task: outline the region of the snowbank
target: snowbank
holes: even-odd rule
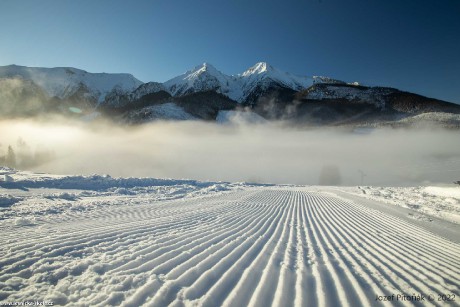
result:
[[[128,204],[136,205],[147,204],[155,201],[188,198],[193,198],[228,192],[239,188],[245,184],[237,183],[215,182],[204,182],[192,180],[159,179],[151,178],[113,178],[108,175],[74,176],[53,175],[19,171],[4,167],[0,167],[0,175],[12,177],[11,181],[0,181],[0,210],[0,226],[10,220],[17,226],[31,225],[33,219],[38,216],[45,220],[54,215],[93,211],[104,207]]]
[[[415,212],[435,217],[452,222],[460,224],[460,187],[438,187],[434,186],[422,187],[377,187],[361,186],[363,187],[343,188],[347,191],[366,198],[383,202],[389,204],[411,209]]]

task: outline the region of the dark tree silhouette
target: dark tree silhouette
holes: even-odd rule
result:
[[[16,156],[14,151],[12,147],[10,146],[8,146],[8,149],[7,154],[5,158],[5,165],[9,167],[14,168],[16,167]]]

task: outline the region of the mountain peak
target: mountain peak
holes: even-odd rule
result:
[[[212,64],[205,62],[202,64],[202,67],[205,69],[215,69],[215,68]]]
[[[262,88],[264,90],[275,84],[295,90],[299,90],[307,87],[312,84],[311,78],[293,75],[279,70],[275,68],[266,62],[258,62],[247,70],[241,74],[229,76],[221,72],[209,63],[206,62],[181,75],[165,82],[165,88],[169,91],[172,96],[181,96],[193,92],[213,90],[239,102],[244,102],[251,92]]]
[[[164,83],[166,89],[174,96],[180,96],[191,92],[213,90],[218,91],[222,91],[222,87],[228,84],[230,77],[217,70],[214,66],[206,62],[200,65],[199,65],[179,76],[169,80]]]
[[[203,64],[195,66],[194,68],[186,72],[185,75],[200,74],[206,72],[213,74],[217,72],[218,73],[220,73],[213,65],[206,62],[203,63]]]
[[[225,78],[225,75],[214,67],[214,66],[206,62],[203,63],[203,64],[196,66],[192,69],[183,74],[182,75],[175,78],[173,80],[177,78],[179,79],[186,80],[193,80],[197,78],[202,78],[205,76],[209,76],[214,77],[220,79]]]
[[[266,62],[258,62],[243,73],[242,76],[247,76],[257,74],[268,73],[266,72],[274,71],[275,69],[275,68]]]

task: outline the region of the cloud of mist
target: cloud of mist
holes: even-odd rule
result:
[[[33,114],[42,110],[44,106],[45,97],[40,94],[39,90],[30,83],[32,82],[17,78],[0,78],[0,117],[10,116],[25,115]]]
[[[374,185],[409,185],[435,183],[450,183],[454,180],[460,180],[460,144],[457,131],[448,131],[428,129],[420,130],[376,130],[370,133],[362,134],[328,128],[304,130],[285,127],[274,124],[246,125],[219,125],[211,123],[193,121],[175,122],[160,122],[134,127],[123,127],[112,124],[94,124],[60,121],[46,122],[9,120],[0,122],[0,154],[4,153],[9,144],[15,144],[20,137],[32,148],[42,147],[53,151],[55,159],[39,166],[34,166],[32,170],[60,174],[108,174],[112,176],[124,176],[174,178],[186,178],[202,180],[241,181],[268,183],[311,184]]]

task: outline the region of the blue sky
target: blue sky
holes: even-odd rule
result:
[[[143,81],[165,81],[203,62],[209,62],[225,73],[232,74],[240,73],[257,62],[265,61],[282,70],[302,75],[323,75],[347,81],[358,81],[366,84],[389,86],[437,98],[460,103],[460,0],[286,0],[280,1],[206,0],[184,1],[52,0],[0,0],[0,65],[12,64],[45,67],[72,66],[94,72],[128,72]]]

